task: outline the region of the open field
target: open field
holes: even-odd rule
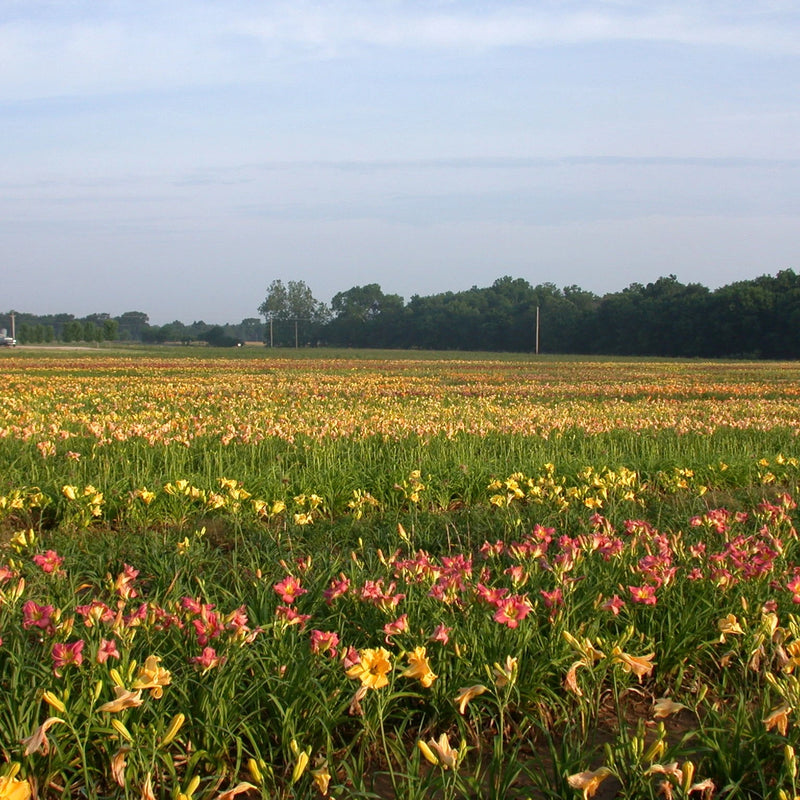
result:
[[[800,488],[800,363],[558,359],[451,354],[238,350],[174,349],[2,353],[4,389],[0,415],[0,686],[0,797],[320,797],[360,798],[797,797],[796,710],[800,701],[800,579],[795,504]]]

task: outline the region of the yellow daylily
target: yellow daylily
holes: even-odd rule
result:
[[[331,779],[331,775],[328,769],[327,761],[323,761],[320,766],[310,772],[312,779],[320,794],[327,795],[330,781]]]
[[[140,667],[138,675],[132,686],[133,689],[151,689],[151,696],[157,699],[163,695],[163,687],[171,684],[171,676],[169,671],[158,666],[161,659],[157,656],[151,655],[146,658],[145,664]]]
[[[16,776],[20,768],[19,764],[12,765],[8,774],[0,776],[0,797],[3,800],[28,800],[31,796],[31,788],[28,781],[17,779]]]
[[[407,655],[408,663],[408,667],[405,671],[401,673],[402,677],[415,678],[419,680],[423,687],[429,688],[437,677],[437,675],[433,673],[426,655],[426,649],[423,645],[415,648],[412,652]]]
[[[359,662],[348,669],[346,673],[348,677],[360,680],[363,687],[370,689],[378,689],[387,686],[389,682],[387,675],[391,670],[390,653],[384,648],[366,649],[359,652]]]

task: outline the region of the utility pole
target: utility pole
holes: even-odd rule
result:
[[[539,353],[539,339],[540,317],[540,310],[537,304],[536,311],[536,319],[535,342],[535,354],[538,355]]]
[[[12,311],[10,312],[11,322],[11,337],[14,341],[16,339],[15,332],[15,320],[16,312]]]

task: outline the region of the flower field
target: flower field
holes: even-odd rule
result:
[[[421,359],[113,356],[102,351],[84,356],[3,355],[4,396],[0,411],[0,798],[410,798],[797,798],[800,697],[800,561],[796,525],[800,492],[800,365],[790,363]]]

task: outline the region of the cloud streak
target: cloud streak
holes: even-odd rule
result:
[[[795,56],[800,54],[800,39],[796,36],[798,13],[791,4],[738,4],[679,2],[628,3],[598,2],[538,3],[531,7],[509,1],[478,6],[470,4],[389,2],[272,2],[257,5],[229,0],[201,6],[183,1],[101,4],[88,0],[71,3],[0,2],[0,96],[7,101],[53,96],[175,89],[251,81],[303,62],[358,57],[375,49],[453,53],[498,49],[617,42],[654,42],[712,46]]]

